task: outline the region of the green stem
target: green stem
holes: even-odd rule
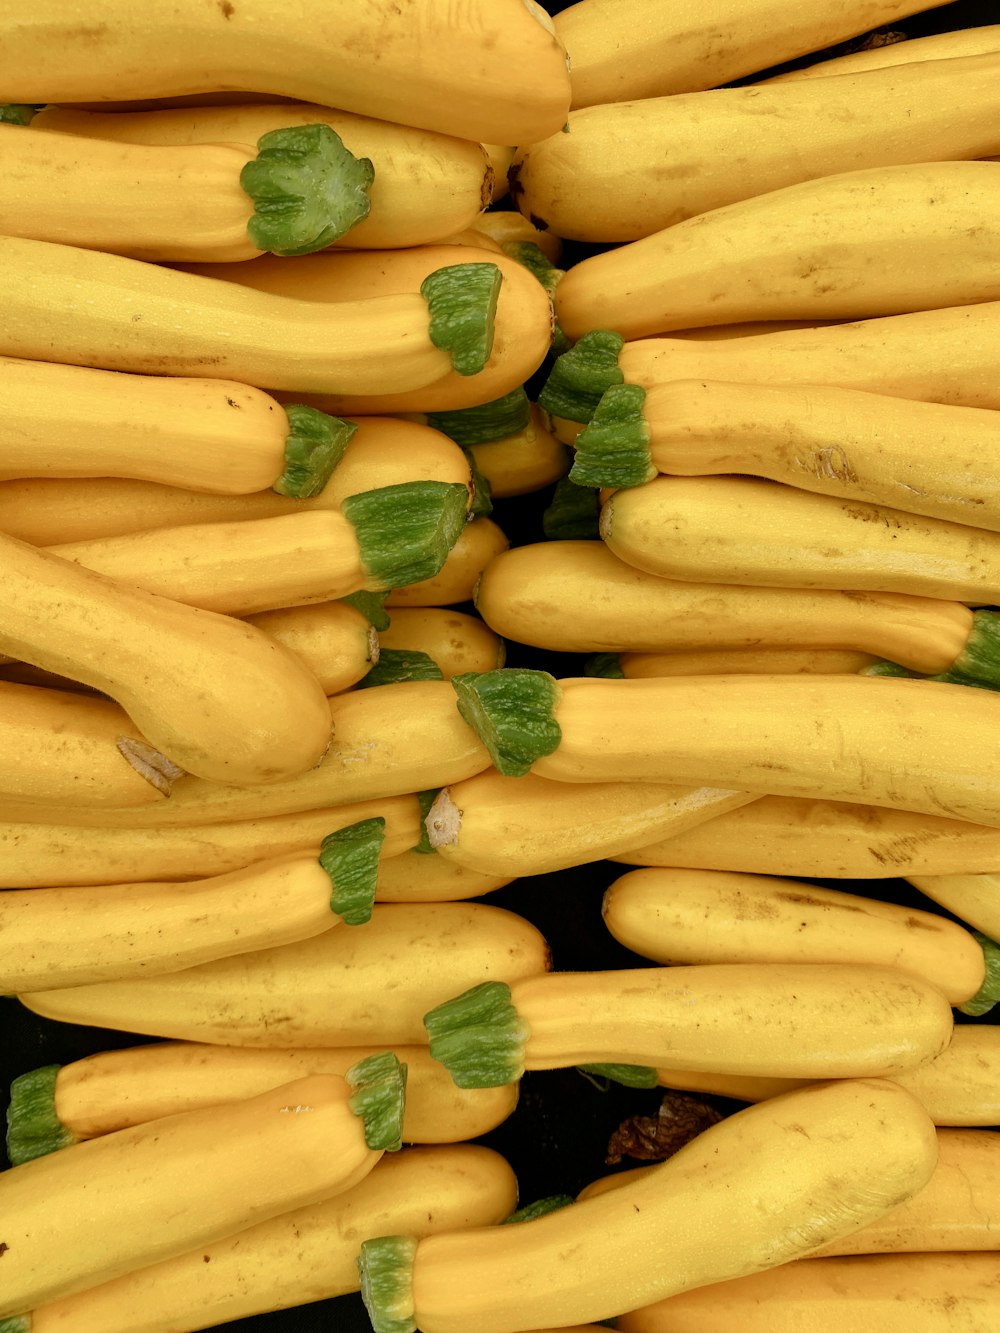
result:
[[[379,859],[385,836],[385,818],[375,817],[357,822],[327,835],[321,843],[319,862],[331,880],[330,909],[348,925],[360,925],[370,920],[374,902]]]
[[[996,691],[1000,690],[1000,681],[992,683],[967,677],[954,670],[930,676],[924,676],[898,664],[887,661],[879,661],[861,669],[860,674],[879,677],[917,679],[943,683],[952,683],[969,687]]]
[[[389,590],[378,592],[361,590],[345,596],[339,600],[355,608],[368,620],[373,629],[377,631],[384,631],[390,627],[390,617],[384,606],[385,601],[389,594]]]
[[[599,402],[590,423],[578,435],[575,441],[576,455],[569,477],[581,486],[622,488],[641,485],[659,474],[652,462],[649,445],[650,431],[643,414],[646,391],[638,385],[618,384],[608,389]]]
[[[1000,685],[1000,613],[988,610],[978,610],[974,612],[972,629],[965,647],[950,668],[950,672],[968,680],[993,686]]]
[[[971,931],[974,937],[983,950],[985,966],[985,975],[983,983],[977,993],[967,1001],[957,1007],[964,1014],[977,1017],[987,1013],[1000,1001],[1000,946],[993,940],[978,931]]]
[[[14,1079],[11,1085],[7,1121],[7,1154],[12,1165],[17,1165],[69,1146],[79,1141],[76,1135],[64,1126],[57,1115],[55,1103],[56,1080],[62,1066],[53,1064],[27,1072]]]
[[[426,424],[446,435],[461,446],[491,442],[516,434],[531,423],[531,405],[526,392],[522,385],[499,399],[464,409],[427,413]]]
[[[468,511],[470,518],[486,516],[492,513],[493,508],[490,482],[480,469],[473,451],[469,448],[463,447],[463,451],[469,466],[472,483],[472,501]]]
[[[560,479],[555,486],[552,499],[542,516],[543,534],[550,540],[599,540],[599,502],[597,494],[593,489],[578,484],[568,476]]]
[[[553,304],[553,317],[552,350],[558,355],[570,349],[571,343],[559,325],[554,313],[554,299],[557,286],[566,272],[552,264],[548,257],[534,241],[510,241],[501,246],[504,252],[530,271],[544,288]]]
[[[340,419],[307,405],[290,403],[285,408],[290,430],[285,442],[283,471],[271,488],[278,493],[296,499],[315,497],[321,493],[357,430],[357,424]]]
[[[504,1219],[501,1225],[517,1224],[538,1218],[559,1210],[575,1202],[572,1196],[565,1194],[559,1194],[542,1198],[520,1208]]]
[[[496,1087],[518,1081],[524,1072],[524,1049],[528,1033],[512,1002],[510,986],[503,982],[484,982],[437,1006],[424,1016],[424,1025],[428,1033],[430,1054],[448,1069],[456,1086],[465,1089]]]
[[[490,672],[461,674],[452,679],[461,716],[477,734],[489,752],[496,769],[505,776],[522,776],[528,773],[536,759],[554,752],[561,740],[561,731],[553,713],[560,697],[556,679],[546,672],[524,668],[501,668]]]
[[[32,1315],[16,1315],[0,1319],[0,1333],[31,1333],[32,1325]]]
[[[363,1242],[357,1262],[360,1278],[361,1295],[375,1333],[415,1333],[416,1325],[412,1286],[413,1264],[418,1242],[414,1236],[379,1236]]]
[[[609,1080],[630,1088],[647,1089],[658,1086],[658,1078],[656,1068],[638,1065],[609,1063],[596,1063],[578,1066],[581,1072]]]
[[[469,497],[468,487],[464,484],[425,480],[398,484],[349,496],[342,502],[341,511],[356,530],[364,570],[384,588],[396,588],[431,578],[440,570],[466,523]]]
[[[378,661],[358,683],[356,688],[361,689],[414,680],[443,680],[444,676],[440,666],[427,654],[421,651],[401,649],[381,649]]]
[[[620,654],[616,652],[605,652],[592,655],[586,658],[583,668],[584,676],[597,678],[624,679],[624,674],[621,665]]]
[[[574,421],[589,422],[604,394],[611,386],[624,383],[624,376],[618,364],[618,357],[624,344],[622,336],[609,330],[594,330],[584,335],[572,348],[557,358],[547,381],[538,396],[538,403],[553,416]]]
[[[485,366],[492,351],[497,303],[502,281],[501,271],[496,264],[483,262],[453,265],[441,268],[428,275],[421,284],[420,291],[427,303],[430,317],[429,335],[432,343],[449,354],[454,371],[463,376],[478,374]]]
[[[369,191],[375,176],[371,160],[353,156],[333,129],[324,123],[275,129],[258,139],[258,156],[246,164],[240,175],[240,185],[254,203],[254,213],[247,226],[248,235],[256,248],[282,256],[304,255],[328,247],[368,216],[371,205]]]
[[[43,104],[0,104],[0,123],[4,123],[22,126],[28,126]]]
[[[364,1058],[354,1064],[346,1071],[345,1078],[353,1090],[349,1103],[351,1111],[362,1120],[366,1143],[370,1149],[394,1152],[402,1147],[402,1128],[408,1067],[391,1051],[383,1051]]]
[[[417,793],[420,811],[421,831],[420,840],[412,850],[419,854],[436,854],[436,848],[431,845],[428,829],[426,823],[427,817],[441,790],[441,788],[425,790]]]

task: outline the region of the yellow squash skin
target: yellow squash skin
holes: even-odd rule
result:
[[[1000,1316],[1000,1255],[952,1253],[919,1255],[887,1255],[805,1260],[731,1282],[712,1284],[622,1315],[616,1323],[620,1333],[725,1333],[736,1325],[745,1333],[821,1333],[834,1327],[843,1333],[952,1333],[992,1333]]]
[[[929,875],[924,873],[916,875],[907,872],[907,877],[913,885],[930,898],[991,939],[1000,935],[1000,908],[997,901],[997,892],[1000,875],[992,870],[986,873]]]
[[[398,855],[381,860],[376,888],[376,900],[382,902],[447,902],[479,897],[511,882],[511,876],[475,871],[439,856],[416,851],[411,848]]]
[[[12,72],[19,71],[8,92],[12,102],[116,101],[237,89],[320,103],[335,93],[339,107],[353,112],[448,133],[460,124],[470,139],[502,143],[528,142],[555,131],[565,120],[570,91],[564,51],[546,14],[517,0],[473,0],[457,21],[453,7],[438,0],[411,13],[382,0],[360,9],[348,0],[296,0],[295,8],[277,11],[264,0],[251,0],[230,12],[204,7],[180,10],[169,0],[153,0],[140,17],[120,0],[102,10],[102,23],[82,28],[73,0],[48,0],[23,23],[10,18],[0,31]]]
[[[202,492],[247,493],[270,487],[285,469],[284,450],[290,426],[283,408],[268,395],[248,385],[217,380],[151,376],[131,376],[83,367],[2,358],[0,474],[3,478],[129,477]]]
[[[532,419],[528,426],[515,434],[500,440],[471,445],[470,449],[478,468],[488,479],[493,499],[501,499],[533,492],[557,481],[568,472],[571,460],[564,446],[545,425],[542,411],[534,403],[531,408]]]
[[[570,541],[535,543],[495,555],[482,575],[476,594],[477,610],[489,626],[506,638],[559,652],[663,652],[692,649],[742,649],[767,646],[861,651],[905,665],[920,673],[935,674],[949,669],[965,646],[972,628],[972,612],[963,605],[935,599],[832,591],[759,588],[670,580],[638,570],[616,557],[602,541]]]
[[[163,110],[105,113],[44,106],[32,120],[32,128],[129,144],[161,145],[256,144],[263,135],[276,129],[313,124],[328,124],[354,156],[371,160],[376,174],[369,190],[371,213],[334,242],[337,247],[381,248],[416,245],[438,241],[471,224],[492,199],[493,172],[483,146],[460,138],[311,104],[248,103],[232,105],[175,107]],[[211,262],[211,254],[186,256]]]
[[[693,964],[723,962],[869,963],[893,967],[929,981],[940,989],[954,1006],[965,1002],[979,991],[986,973],[982,950],[969,932],[940,915],[778,877],[686,869],[646,868],[626,873],[608,886],[602,904],[603,921],[613,936],[633,952],[663,964]]]
[[[886,1076],[918,1066],[938,1055],[951,1041],[954,1016],[942,992],[930,982],[885,965],[768,963],[719,963],[585,973],[553,972],[518,980],[511,985],[512,1002],[528,1033],[524,1045],[525,1069],[538,1070],[608,1062],[664,1067],[674,1064],[716,1072],[787,1078],[840,1078]],[[748,1023],[754,1029],[753,1043],[746,1041]]]
[[[19,997],[32,1012],[69,1021],[214,1044],[265,1047],[427,1044],[422,1018],[429,1009],[484,979],[511,981],[543,972],[549,964],[547,944],[535,928],[513,913],[478,903],[377,904],[369,922],[353,929],[329,931],[310,940],[225,959],[157,977],[32,993]]]
[[[619,666],[625,678],[630,679],[653,677],[741,673],[756,674],[827,674],[841,672],[856,673],[879,660],[873,655],[849,650],[778,648],[738,648],[734,649],[712,649],[657,653],[619,653]]]
[[[612,858],[629,864],[823,878],[882,878],[913,874],[936,878],[966,875],[975,880],[1000,867],[1000,829],[959,819],[856,803],[772,795],[718,817],[709,829],[693,828],[673,838],[631,850]]]
[[[383,1155],[365,1145],[362,1121],[349,1109],[350,1084],[335,1075],[315,1075],[241,1101],[166,1117],[29,1161],[4,1173],[0,1186],[10,1262],[0,1303],[0,1315],[18,1314],[135,1269],[221,1239],[250,1224],[326,1198],[359,1182]],[[210,1153],[212,1170],[204,1170],[205,1155]],[[247,1172],[248,1154],[255,1166]]]
[[[555,19],[555,28],[570,55],[573,107],[713,88],[770,66],[818,50],[865,31],[897,20],[927,7],[918,0],[871,0],[847,7],[832,0],[819,0],[805,8],[785,0],[710,0],[706,3],[682,0],[665,13],[657,0],[587,0],[567,7]]]
[[[521,212],[565,239],[608,242],[637,240],[691,217],[803,181],[872,167],[990,157],[1000,151],[1000,134],[994,122],[1000,97],[997,87],[1000,53],[926,62],[828,80],[679,93],[585,107],[569,114],[569,131],[518,148],[510,170],[511,194]],[[791,135],[796,152],[787,151]]]
[[[237,871],[259,860],[296,853],[315,845],[330,832],[371,817],[386,820],[382,867],[418,842],[422,826],[418,799],[412,794],[275,816],[193,825],[184,824],[147,828],[112,828],[96,822],[92,825],[4,820],[0,825],[0,888],[26,888],[79,885],[128,884],[148,879],[185,880]]]
[[[190,273],[217,278],[258,291],[263,299],[272,295],[312,306],[320,323],[335,318],[338,306],[389,297],[399,300],[418,289],[425,277],[442,266],[488,261],[499,268],[504,278],[497,301],[493,350],[483,369],[475,376],[462,376],[446,365],[437,378],[417,384],[385,384],[379,389],[365,389],[362,382],[325,390],[317,386],[303,401],[339,416],[363,413],[423,412],[459,409],[492,401],[521,386],[541,365],[550,349],[552,325],[551,301],[541,283],[520,262],[497,250],[466,245],[439,244],[376,252],[329,251],[297,257],[301,262],[289,267],[272,255],[245,265],[191,265]],[[288,386],[307,390],[308,385]]]
[[[845,1080],[805,1090],[747,1109],[711,1128],[634,1184],[513,1227],[442,1235],[417,1241],[412,1274],[412,1309],[422,1333],[499,1333],[603,1318],[709,1282],[719,1282],[778,1265],[861,1227],[914,1193],[929,1179],[938,1152],[933,1128],[919,1104],[896,1086],[873,1080]]]
[[[470,468],[459,446],[441,433],[421,424],[387,417],[353,418],[357,430],[325,487],[318,496],[299,500],[261,489],[245,495],[200,493],[177,485],[109,477],[63,480],[40,477],[0,482],[0,530],[41,547],[71,541],[83,541],[187,524],[238,521],[338,508],[347,496],[409,481],[433,480],[470,485]]]
[[[509,1165],[498,1153],[476,1144],[410,1148],[384,1157],[364,1180],[334,1198],[289,1212],[222,1240],[35,1309],[31,1316],[33,1333],[185,1333],[257,1314],[341,1295],[358,1290],[357,1250],[366,1236],[404,1230],[417,1235],[496,1224],[517,1207],[517,1182]]]
[[[973,161],[884,166],[822,176],[703,213],[633,242],[591,257],[570,268],[554,293],[556,316],[567,337],[574,340],[593,329],[613,329],[629,340],[693,327],[753,320],[856,319],[998,299],[1000,286],[993,260],[1000,238],[995,219],[1000,201],[1000,163]]]
[[[503,666],[505,654],[504,642],[477,617],[446,607],[397,606],[392,608],[389,628],[379,632],[380,647],[397,650],[407,649],[425,652],[440,668],[445,678],[471,671],[488,671]]]
[[[857,73],[925,60],[951,59],[1000,51],[1000,25],[984,25],[947,31],[871,47],[830,59],[824,60],[759,81],[763,84],[804,80],[848,73]]]
[[[889,316],[824,327],[783,331],[743,338],[704,341],[666,338],[644,339],[625,344],[618,361],[625,380],[647,389],[669,380],[698,379],[766,383],[808,383],[869,391],[903,398],[981,408],[1000,408],[997,372],[1000,341],[1000,302],[992,302]]]
[[[241,170],[257,156],[255,141],[206,143],[180,147],[138,145],[82,139],[29,127],[1,124],[0,143],[6,169],[0,185],[0,224],[5,234],[93,249],[150,261],[234,261],[251,259],[262,252],[252,242],[246,228],[255,212],[253,200],[240,185]],[[183,213],[175,208],[178,196],[186,200]]]
[[[450,355],[431,343],[428,304],[415,288],[403,294],[329,304],[284,298],[115,255],[38,240],[4,236],[0,245],[0,298],[8,315],[0,353],[32,360],[50,360],[55,346],[66,363],[142,373],[234,379],[269,389],[326,394],[353,394],[356,407],[369,395],[422,388],[453,372]]]
[[[466,524],[438,573],[429,579],[391,590],[385,604],[389,611],[401,607],[447,607],[463,603],[472,599],[484,571],[494,558],[509,548],[509,540],[497,522],[486,516],[479,516]]]
[[[62,1066],[55,1080],[55,1113],[62,1127],[80,1139],[96,1137],[164,1116],[248,1097],[297,1078],[315,1074],[345,1074],[352,1064],[385,1048],[357,1046],[336,1048],[264,1049],[182,1042],[164,1042],[102,1052]],[[454,1143],[474,1138],[496,1127],[514,1110],[519,1090],[516,1084],[493,1089],[458,1089],[442,1066],[430,1057],[427,1047],[411,1045],[397,1048],[397,1057],[408,1067],[402,1137],[405,1143]]]
[[[379,636],[364,616],[351,605],[337,600],[308,605],[275,609],[247,617],[249,623],[262,630],[298,656],[315,676],[328,696],[337,694],[361,680],[378,658]]]
[[[562,253],[562,239],[551,232],[538,229],[523,215],[512,210],[496,210],[481,213],[471,225],[471,230],[490,239],[501,247],[513,243],[529,242],[538,246],[553,265],[558,266]],[[506,150],[512,159],[515,149]]]
[[[683,381],[660,384],[646,395],[642,414],[650,432],[650,463],[661,473],[685,476],[746,473],[827,495],[868,502],[991,530],[1000,529],[1000,492],[994,471],[983,462],[1000,448],[1000,429],[995,411],[922,402],[856,390],[817,386]]]
[[[852,676],[742,676],[634,680],[578,679],[561,681],[554,714],[563,736],[556,750],[533,763],[532,772],[561,781],[669,781],[724,785],[737,790],[881,805],[1000,826],[1000,777],[995,768],[996,728],[1000,723],[989,691],[929,681]]]
[[[254,863],[242,869],[187,882],[160,881],[64,887],[39,887],[0,894],[0,985],[6,993],[81,985],[174,971],[218,958],[310,938],[343,923],[331,905],[332,879],[318,861],[318,843],[310,851]]]
[[[149,778],[131,764],[117,742],[123,741],[143,744],[143,737],[127,714],[112,701],[77,692],[0,681],[0,735],[3,754],[2,799],[81,808],[95,812],[106,806],[142,806],[160,802],[170,791],[170,776],[151,773]]]
[[[801,589],[823,588],[896,593],[989,605],[1000,602],[1000,533],[860,501],[812,493],[791,485],[745,476],[658,477],[645,485],[616,491],[601,509],[601,535],[613,553],[626,562],[663,577]]]
[[[542,873],[599,860],[624,844],[639,845],[650,835],[664,838],[755,799],[746,793],[709,787],[689,788],[645,782],[573,784],[553,782],[532,775],[516,778],[504,777],[491,768],[471,778],[445,788],[437,797],[426,820],[430,840],[443,860],[486,873],[500,873],[515,877]]]
[[[132,588],[4,535],[0,537],[0,602],[0,652],[77,680],[111,696],[123,707],[147,741],[183,769],[214,781],[265,783],[280,781],[311,769],[322,759],[330,740],[329,704],[317,680],[293,654],[249,625]]]

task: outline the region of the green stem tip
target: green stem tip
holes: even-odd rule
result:
[[[423,480],[397,484],[349,496],[342,502],[341,511],[355,529],[359,544],[362,564],[372,579],[390,590],[431,578],[440,570],[466,523],[469,499],[469,488],[461,483]]]
[[[509,985],[502,982],[484,982],[437,1006],[424,1016],[424,1025],[428,1033],[430,1054],[448,1069],[456,1086],[465,1089],[496,1087],[518,1081],[524,1072],[524,1048],[528,1033],[513,1004]]]
[[[394,1152],[401,1148],[406,1085],[408,1068],[392,1051],[383,1051],[364,1058],[352,1065],[344,1076],[353,1090],[349,1103],[351,1111],[362,1120],[366,1142],[370,1149]]]
[[[283,471],[273,484],[273,491],[295,499],[311,498],[321,494],[357,429],[357,424],[340,419],[307,405],[293,404],[284,407],[290,428],[285,442]]]
[[[544,1197],[518,1209],[502,1221],[501,1225],[517,1224],[533,1220],[559,1210],[575,1202],[572,1196],[565,1194]]]
[[[359,611],[376,631],[384,631],[390,627],[390,617],[384,606],[389,590],[379,592],[360,590],[354,593],[348,594],[339,600]]]
[[[613,386],[624,383],[624,376],[618,364],[618,358],[625,341],[618,333],[607,330],[594,330],[584,335],[573,347],[557,358],[547,381],[538,396],[539,405],[554,416],[574,421],[587,422],[591,419],[604,393]]]
[[[597,678],[624,679],[624,673],[621,666],[620,654],[616,652],[604,652],[591,655],[586,658],[583,665],[583,673],[586,677]]]
[[[649,1089],[658,1086],[657,1070],[653,1067],[637,1065],[610,1063],[597,1063],[578,1066],[579,1070],[586,1075],[591,1075],[611,1081],[630,1088]]]
[[[470,518],[488,516],[493,510],[491,485],[489,480],[479,467],[475,454],[472,449],[463,446],[463,451],[469,466],[472,483],[472,500],[469,510]]]
[[[987,1013],[1000,1001],[1000,945],[977,930],[971,933],[983,950],[985,965],[985,975],[983,983],[975,995],[957,1008],[964,1014],[977,1017]]]
[[[0,1319],[0,1333],[31,1333],[32,1323],[32,1319],[30,1315],[16,1315]]]
[[[449,353],[454,371],[463,376],[475,375],[484,369],[492,351],[497,303],[502,282],[502,274],[497,264],[482,262],[447,266],[430,273],[421,284],[420,291],[427,303],[430,317],[429,335],[433,345]]]
[[[499,399],[462,409],[427,413],[426,418],[427,425],[441,432],[461,446],[492,442],[517,433],[529,425],[531,420],[531,405],[524,387],[520,386]]]
[[[901,665],[888,661],[879,661],[861,669],[859,674],[877,677],[917,679],[941,683],[957,684],[970,688],[976,688],[996,691],[1000,690],[1000,681],[993,683],[968,677],[953,669],[936,675],[924,676]]]
[[[326,248],[367,217],[371,207],[369,192],[375,175],[371,160],[353,156],[330,126],[321,123],[272,130],[258,139],[258,155],[241,170],[240,185],[254,203],[254,213],[246,227],[251,240],[258,249],[281,256],[303,255]]]
[[[414,1333],[416,1326],[412,1281],[413,1265],[418,1239],[410,1236],[382,1236],[363,1241],[357,1263],[359,1272],[361,1295],[375,1333]]]
[[[581,486],[622,488],[644,484],[658,475],[650,454],[650,431],[643,414],[646,392],[641,386],[623,383],[610,387],[600,399],[590,423],[578,434],[575,441],[576,457],[569,475],[572,480]]]
[[[529,270],[536,278],[546,291],[553,306],[552,325],[552,350],[559,355],[568,350],[572,345],[556,319],[554,300],[557,286],[565,275],[565,271],[555,266],[541,248],[533,241],[510,241],[501,246],[505,253]]]
[[[0,104],[0,123],[4,123],[23,126],[29,125],[43,104]]]
[[[414,846],[413,851],[420,854],[436,854],[436,847],[432,846],[426,821],[433,805],[442,789],[438,788],[425,790],[417,793],[420,812],[421,830],[420,841]]]
[[[545,537],[550,540],[599,540],[599,522],[600,508],[597,492],[589,487],[580,485],[568,476],[562,478],[556,483],[551,502],[542,515],[542,526]]]
[[[378,661],[358,683],[356,689],[368,688],[406,681],[421,680],[443,680],[444,676],[440,666],[427,654],[419,650],[393,649],[380,649]]]
[[[348,925],[360,925],[370,920],[374,903],[379,859],[385,835],[385,819],[380,816],[359,821],[334,832],[323,838],[318,861],[331,880],[330,909]]]
[[[461,716],[480,738],[490,755],[496,769],[505,776],[524,776],[537,759],[553,752],[561,742],[561,729],[553,714],[560,694],[556,679],[546,672],[524,668],[501,668],[490,672],[460,674],[452,679]]]
[[[974,612],[972,628],[965,647],[950,668],[950,672],[971,682],[978,682],[992,686],[1000,686],[1000,612],[981,609]]]
[[[59,1121],[55,1104],[56,1082],[61,1066],[53,1064],[35,1069],[15,1078],[11,1085],[7,1119],[7,1154],[12,1165],[18,1165],[76,1143],[79,1139]]]

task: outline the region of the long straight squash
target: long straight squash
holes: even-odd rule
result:
[[[803,589],[819,588],[896,593],[989,605],[1000,603],[1000,532],[847,498],[817,494],[798,487],[752,477],[711,475],[691,477],[658,476],[645,485],[615,492],[601,508],[601,535],[615,556],[648,572],[675,579]]]
[[[922,62],[831,79],[686,92],[586,107],[570,113],[567,132],[520,146],[510,168],[511,195],[522,213],[566,239],[609,242],[635,240],[697,215],[803,181],[872,167],[990,157],[1000,151],[1000,134],[994,120],[1000,99],[997,86],[1000,52],[962,58]]]
[[[387,1146],[398,1146],[405,1073],[391,1055],[375,1066],[353,1066],[347,1079],[327,1074],[296,1080],[252,1098],[156,1120],[31,1161],[5,1172],[1,1183],[7,1260],[0,1316],[21,1314],[35,1306],[229,1235],[246,1226],[347,1190],[370,1172]]]
[[[757,83],[771,83],[797,81],[847,73],[858,73],[926,60],[953,59],[965,56],[1000,51],[1000,24],[987,24],[968,28],[958,28],[867,47],[828,59],[821,59],[810,64],[772,76]]]
[[[637,485],[652,480],[657,473],[684,476],[749,474],[847,500],[858,500],[981,528],[1000,529],[1000,487],[989,461],[1000,449],[1000,427],[995,410],[943,405],[851,389],[802,384],[760,384],[693,381],[665,381],[646,391],[631,385],[609,388],[590,425],[578,434],[572,478],[581,484],[614,487]]]
[[[880,660],[869,654],[857,651],[827,649],[765,648],[711,649],[656,653],[623,653],[610,655],[615,659],[612,670],[603,670],[591,674],[618,675],[627,679],[662,676],[742,673],[757,674],[764,673],[777,674],[792,673],[827,674],[841,672],[856,673]]]
[[[330,741],[329,705],[317,680],[295,656],[253,626],[143,592],[3,535],[0,539],[0,652],[80,681],[114,698],[135,722],[146,741],[184,770],[213,779],[265,784],[303,773],[319,763]]]
[[[544,972],[549,964],[548,947],[538,930],[516,914],[486,905],[465,903],[376,905],[370,921],[349,931],[332,930],[308,940],[220,960],[156,977],[37,992],[19,997],[32,1012],[66,1021],[217,1044],[268,1047],[428,1044],[422,1017],[429,1009],[484,976],[512,981]]]
[[[266,388],[364,397],[421,388],[456,370],[460,377],[476,375],[489,360],[500,273],[496,265],[456,263],[424,284],[425,296],[415,288],[396,296],[328,304],[280,298],[127,258],[55,243],[7,236],[0,243],[0,298],[7,313],[0,353],[35,360],[51,360],[54,346],[65,363],[126,371],[242,380]]]
[[[23,22],[10,15],[0,27],[0,36],[11,78],[4,91],[10,101],[25,103],[123,101],[239,89],[309,102],[335,99],[339,107],[373,117],[450,133],[459,125],[470,139],[498,143],[529,142],[557,130],[565,119],[570,93],[565,53],[544,10],[521,0],[473,0],[457,21],[453,7],[440,1],[404,9],[382,0],[360,9],[349,0],[303,0],[292,23],[265,0],[250,0],[229,10],[188,1],[152,0],[140,18],[123,0],[105,0],[85,27],[70,0],[47,0]]]
[[[938,1149],[927,1115],[909,1095],[890,1084],[866,1079],[835,1082],[749,1108],[712,1127],[634,1184],[514,1226],[424,1238],[401,1236],[373,1239],[362,1247],[362,1289],[377,1332],[421,1330],[425,1333],[501,1333],[601,1319],[678,1292],[774,1267],[866,1224],[914,1193],[929,1179]]]
[[[990,691],[915,679],[895,680],[848,675],[736,676],[626,680],[576,678],[558,682],[548,674],[522,669],[455,678],[463,712],[487,739],[494,765],[509,776],[529,772],[562,781],[666,781],[716,784],[742,790],[880,805],[1000,826],[1000,776],[995,757],[1000,720]]]

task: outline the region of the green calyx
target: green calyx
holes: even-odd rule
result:
[[[497,400],[463,409],[427,413],[426,418],[427,425],[441,432],[461,446],[492,442],[517,433],[529,425],[531,420],[531,405],[524,387],[519,387]]]
[[[983,950],[985,965],[985,975],[983,983],[977,993],[967,1001],[957,1007],[964,1014],[977,1017],[987,1013],[1000,1001],[1000,946],[993,940],[978,931],[971,931],[974,937]]]
[[[651,460],[649,444],[650,432],[642,411],[647,393],[641,386],[623,383],[611,387],[602,397],[589,424],[580,432],[575,441],[576,457],[569,475],[572,480],[582,486],[598,488],[607,487],[621,488],[641,485],[659,475]]]
[[[968,677],[953,669],[936,675],[924,676],[905,667],[889,661],[879,661],[861,669],[859,674],[877,677],[917,679],[941,683],[956,684],[971,688],[977,688],[996,691],[1000,689],[1000,680],[994,683]]]
[[[559,1210],[575,1202],[572,1196],[565,1194],[544,1197],[518,1209],[502,1221],[501,1225],[517,1224],[538,1218]]]
[[[315,497],[321,493],[357,430],[357,424],[340,419],[307,405],[292,404],[285,407],[290,429],[285,443],[283,471],[271,488],[279,494],[298,499]]]
[[[1000,613],[988,610],[976,610],[973,615],[973,622],[969,637],[964,649],[951,666],[949,673],[956,675],[968,683],[979,683],[991,686],[1000,686]]]
[[[346,1071],[345,1078],[352,1089],[349,1105],[352,1112],[362,1120],[366,1142],[369,1148],[379,1151],[398,1151],[402,1143],[402,1128],[408,1067],[391,1051],[383,1051],[364,1058],[354,1064]]]
[[[11,1085],[7,1119],[7,1154],[12,1165],[18,1165],[76,1143],[79,1139],[61,1123],[56,1112],[55,1101],[56,1082],[61,1066],[54,1063],[28,1072],[14,1079]]]
[[[463,446],[463,452],[469,465],[472,482],[472,501],[468,511],[470,518],[488,516],[493,510],[491,485],[488,479],[479,467],[476,457],[472,449]]]
[[[322,123],[272,130],[258,139],[258,156],[246,164],[240,174],[240,185],[254,203],[254,213],[247,226],[249,237],[257,249],[281,256],[305,255],[328,247],[368,216],[370,209],[369,191],[375,176],[371,160],[353,156],[333,129]]]
[[[331,880],[330,909],[348,925],[360,925],[370,920],[374,902],[379,859],[385,835],[385,819],[380,816],[360,821],[327,835],[322,841],[318,861]]]
[[[363,1242],[357,1262],[359,1272],[361,1295],[375,1333],[415,1333],[416,1324],[412,1286],[413,1265],[418,1239],[410,1236],[381,1236]]]
[[[618,358],[625,341],[618,333],[607,330],[594,330],[584,335],[573,347],[557,358],[547,381],[538,397],[539,404],[552,415],[572,421],[589,422],[605,392],[613,386],[624,383],[624,376],[618,364]]]
[[[43,104],[0,104],[0,123],[24,126],[29,125]]]
[[[598,540],[600,535],[599,528],[600,507],[597,492],[591,488],[577,484],[570,475],[562,478],[556,483],[551,502],[542,515],[543,534],[550,540]]]
[[[419,854],[436,854],[436,848],[431,845],[426,821],[430,811],[441,789],[429,789],[417,793],[420,812],[421,830],[420,840],[412,850]]]
[[[0,1319],[0,1333],[31,1333],[32,1323],[32,1319],[30,1315],[16,1315]]]
[[[497,264],[481,262],[447,266],[430,273],[421,284],[420,292],[427,303],[430,318],[429,335],[434,346],[448,353],[456,373],[465,376],[477,374],[485,367],[492,351],[497,303],[503,276]]]
[[[490,672],[461,674],[452,679],[461,716],[476,733],[490,754],[495,768],[505,776],[524,776],[536,760],[553,752],[561,742],[561,730],[553,714],[560,694],[556,679],[546,672],[524,668],[501,668]]]
[[[440,570],[466,523],[469,497],[468,488],[464,484],[425,480],[399,484],[349,496],[342,502],[341,511],[355,529],[365,570],[373,580],[389,590],[431,578]]]
[[[578,1066],[580,1072],[617,1083],[630,1088],[647,1089],[659,1086],[656,1068],[637,1065],[609,1063],[597,1063]]]
[[[356,688],[361,689],[414,680],[443,680],[444,676],[440,666],[427,654],[418,650],[392,649],[381,649],[378,661],[358,683]]]
[[[620,654],[615,652],[605,652],[591,655],[586,658],[583,665],[583,674],[588,677],[595,678],[624,679],[624,673],[621,666]]]
[[[376,631],[384,631],[390,627],[390,617],[384,606],[389,590],[378,592],[361,590],[345,596],[339,600],[359,611]]]
[[[428,1033],[430,1054],[448,1069],[456,1086],[466,1089],[495,1087],[518,1081],[524,1072],[524,1048],[528,1033],[512,1002],[510,986],[502,982],[484,982],[458,996],[435,1007],[424,1016],[424,1025]]]
[[[531,272],[545,289],[553,303],[557,286],[566,272],[552,264],[548,257],[534,241],[511,241],[502,246],[504,252]],[[555,318],[553,305],[552,349],[557,355],[567,351],[572,345]]]

